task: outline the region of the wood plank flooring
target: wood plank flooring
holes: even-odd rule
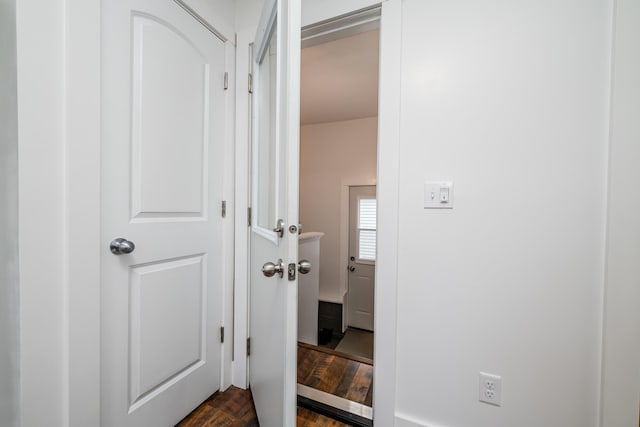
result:
[[[333,419],[314,412],[304,408],[298,407],[297,412],[297,427],[313,427],[317,426],[330,427],[349,427],[349,425],[340,422]]]
[[[231,387],[223,392],[217,392],[204,402],[176,426],[178,427],[255,427],[259,426],[251,393],[249,390],[244,390],[235,387]]]
[[[349,359],[336,354],[331,354],[325,350],[315,349],[311,346],[298,345],[298,361],[297,382],[319,390],[372,407],[373,377],[373,366],[363,362]]]
[[[298,368],[297,377],[298,383],[360,403],[368,406],[372,406],[373,376],[373,368],[367,359],[354,360],[347,355],[343,355],[326,349],[319,349],[313,346],[298,345]],[[217,392],[204,402],[176,426],[178,427],[259,427],[251,392],[234,387],[231,387],[224,392]],[[334,427],[349,427],[347,425],[299,406],[297,413],[297,427],[321,426]]]
[[[217,392],[179,423],[176,427],[255,427],[259,426],[250,390],[243,390],[235,387],[231,387],[224,392]],[[297,427],[323,426],[330,427],[350,427],[345,424],[303,408],[297,407]]]

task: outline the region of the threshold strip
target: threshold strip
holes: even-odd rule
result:
[[[347,424],[359,427],[373,427],[373,412],[371,407],[328,393],[301,384],[297,384],[298,400],[298,405]]]

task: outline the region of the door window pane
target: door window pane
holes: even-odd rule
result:
[[[359,253],[358,257],[361,260],[375,261],[376,247],[376,230],[359,230]]]
[[[270,35],[267,50],[258,66],[257,109],[256,113],[258,118],[257,127],[257,172],[257,201],[257,226],[264,228],[271,229],[275,226],[276,218],[277,192],[277,150],[276,127],[276,90],[277,40],[275,25]]]
[[[376,199],[372,198],[360,198],[358,201],[358,256],[359,260],[368,261],[375,261],[376,251],[376,220],[377,214]]]

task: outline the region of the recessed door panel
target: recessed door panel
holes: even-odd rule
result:
[[[131,403],[135,405],[143,398],[182,374],[184,374],[205,358],[203,338],[206,329],[203,303],[204,299],[206,276],[202,255],[183,259],[159,262],[148,265],[131,267],[131,290],[130,341],[132,346],[130,364]]]
[[[350,325],[359,327],[368,326],[365,328],[361,328],[371,330],[370,321],[373,317],[373,300],[372,295],[374,294],[373,283],[370,275],[362,276],[353,273],[349,280],[349,301],[351,312],[349,321]],[[363,269],[369,269],[368,266]]]
[[[203,209],[206,205],[206,178],[207,138],[210,131],[209,113],[209,66],[205,58],[194,45],[174,28],[163,22],[143,16],[134,16],[132,46],[132,173],[133,218],[165,217],[195,217],[204,215]]]

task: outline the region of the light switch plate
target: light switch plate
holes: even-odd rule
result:
[[[453,209],[453,183],[450,181],[429,181],[424,183],[424,209]]]

